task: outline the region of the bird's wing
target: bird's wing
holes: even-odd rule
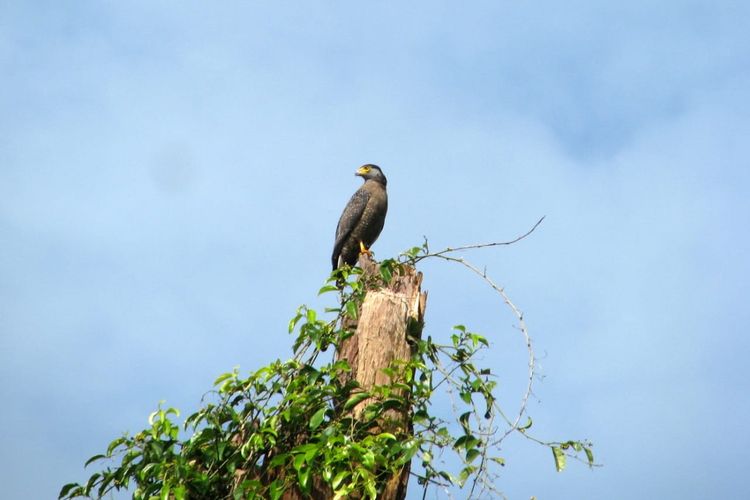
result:
[[[333,260],[336,261],[345,242],[361,218],[369,201],[370,193],[365,188],[361,188],[354,193],[344,210],[337,225],[336,236],[333,253]]]

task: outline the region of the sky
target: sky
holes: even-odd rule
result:
[[[499,488],[511,499],[741,498],[750,496],[744,470],[750,438],[748,423],[750,252],[750,4],[741,1],[521,2],[216,2],[137,1],[0,2],[0,401],[0,464],[3,498],[56,498],[62,484],[88,478],[83,462],[124,432],[138,432],[161,399],[189,414],[218,375],[238,366],[245,373],[292,352],[285,326],[299,304],[327,305],[315,295],[328,275],[335,226],[343,206],[361,181],[352,174],[361,163],[378,163],[389,179],[389,212],[384,231],[373,248],[376,258],[390,257],[427,239],[434,248],[513,239],[547,216],[535,233],[515,245],[474,251],[465,257],[487,271],[524,313],[541,370],[529,408],[538,438],[590,439],[600,466],[592,470],[577,462],[557,474],[549,451],[519,437],[505,442]],[[490,289],[459,267],[428,260],[420,268],[428,294],[426,335],[447,340],[452,325],[462,323],[493,342],[483,361],[499,375],[501,403],[515,409],[523,392],[526,358],[513,316]]]

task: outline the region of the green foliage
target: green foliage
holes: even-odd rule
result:
[[[324,319],[307,306],[300,306],[289,324],[289,333],[296,333],[293,358],[286,361],[277,360],[243,378],[237,370],[218,376],[208,402],[178,425],[179,411],[161,406],[149,416],[148,427],[134,435],[117,437],[106,450],[85,462],[102,467],[85,482],[64,485],[58,498],[103,497],[113,490],[131,489],[135,499],[209,499],[278,498],[290,487],[311,495],[322,487],[336,498],[344,498],[354,493],[374,500],[389,479],[417,457],[413,472],[420,485],[471,486],[471,490],[494,491],[495,475],[506,460],[497,454],[501,440],[515,430],[527,437],[531,421],[519,426],[503,416],[494,395],[497,383],[491,370],[474,365],[479,352],[490,347],[486,338],[458,324],[445,344],[418,338],[419,328],[414,326],[412,359],[397,362],[384,371],[390,382],[365,391],[349,378],[350,367],[344,360],[320,362],[319,355],[353,334],[341,326],[344,318],[355,318],[367,289],[390,281],[402,268],[403,263],[390,259],[381,264],[379,277],[363,279],[359,268],[337,270],[319,293],[340,293],[340,306],[325,310]],[[547,443],[529,438],[552,449],[557,470],[564,469],[566,453],[585,453],[587,463],[594,465],[589,443],[574,441]],[[456,418],[433,413],[436,391],[446,390],[456,395]],[[417,260],[426,250],[426,245],[407,251],[401,262]],[[411,426],[399,425],[399,414],[411,419]],[[498,418],[507,428],[502,432],[498,425]]]

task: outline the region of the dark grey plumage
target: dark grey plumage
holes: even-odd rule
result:
[[[366,164],[359,168],[354,175],[364,177],[364,183],[353,195],[346,206],[337,225],[335,242],[332,257],[332,266],[334,270],[345,263],[351,265],[356,264],[360,253],[360,243],[366,250],[375,242],[383,228],[387,211],[387,194],[386,190],[387,180],[378,166],[370,164]]]

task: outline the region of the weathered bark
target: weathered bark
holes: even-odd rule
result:
[[[342,327],[356,332],[341,344],[335,358],[346,360],[352,369],[348,376],[357,381],[362,390],[367,391],[376,385],[387,385],[392,381],[382,370],[391,366],[395,360],[407,361],[411,359],[413,342],[409,339],[421,336],[427,293],[421,291],[422,274],[408,266],[400,266],[388,285],[371,287],[367,292],[356,320],[345,319]],[[408,394],[401,394],[407,401],[407,406],[399,410],[390,410],[378,422],[378,427],[373,432],[388,431],[401,436],[410,435],[412,430],[410,409],[408,403]],[[379,495],[379,500],[403,500],[406,495],[410,467],[407,463],[400,472],[389,479]],[[334,497],[330,487],[318,477],[313,477],[310,494],[306,496],[295,487],[282,494],[282,500],[329,499]],[[368,283],[380,274],[379,265],[366,255],[361,255],[358,263],[365,273],[359,278]],[[356,419],[372,400],[366,399],[350,410]],[[356,491],[350,498],[362,498]]]
[[[421,336],[427,293],[421,291],[422,274],[409,266],[401,266],[393,275],[391,282],[386,286],[368,290],[357,319],[344,326],[355,330],[355,334],[341,344],[336,358],[347,360],[352,369],[350,376],[355,379],[363,390],[367,391],[376,385],[387,385],[393,381],[382,370],[391,367],[394,361],[410,361],[414,342],[409,339]],[[387,413],[380,424],[381,430],[397,431],[397,435],[410,434],[412,430],[410,410],[408,406],[400,410],[392,410]],[[391,478],[379,496],[379,500],[402,500],[406,494],[410,465],[406,464],[401,473]],[[366,255],[361,255],[359,263],[364,272],[362,279],[380,275],[378,264]],[[359,416],[371,401],[366,398],[351,411],[355,417]],[[400,394],[408,400],[409,394]]]

